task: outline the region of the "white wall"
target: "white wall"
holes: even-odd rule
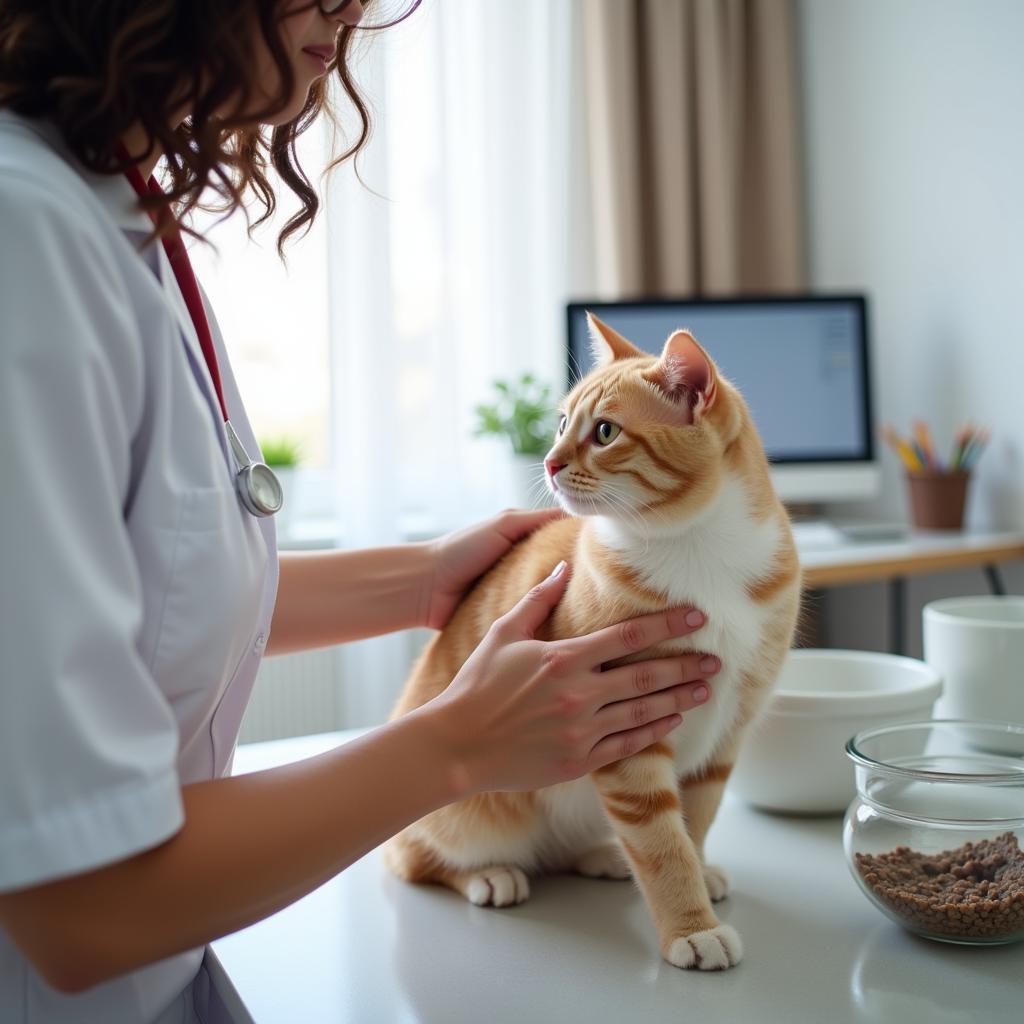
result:
[[[968,508],[969,526],[1024,529],[1024,65],[1019,56],[1024,34],[1024,4],[1018,0],[799,0],[799,17],[810,275],[813,288],[866,290],[870,303],[877,416],[905,430],[915,415],[929,419],[945,447],[956,426],[970,417],[991,427],[994,439],[977,469]],[[886,649],[886,595],[881,585],[839,588],[830,593],[826,617],[830,644]],[[920,607],[927,600],[952,594],[987,592],[982,573],[963,572],[914,580],[909,589],[910,652],[920,651]],[[849,506],[835,512],[904,518],[907,506],[895,460],[887,454],[884,495],[871,509]],[[1008,565],[1004,573],[1010,592],[1024,593],[1024,565]]]

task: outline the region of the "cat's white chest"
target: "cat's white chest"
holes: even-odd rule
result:
[[[617,557],[626,562],[646,585],[668,594],[672,604],[692,605],[704,612],[708,620],[698,631],[669,644],[683,651],[695,650],[719,656],[723,669],[709,680],[712,695],[707,704],[684,716],[684,723],[669,737],[676,750],[679,770],[693,770],[706,761],[734,720],[739,704],[742,675],[756,666],[769,611],[750,598],[748,586],[772,572],[780,542],[780,523],[774,518],[758,521],[749,516],[745,492],[738,481],[727,482],[701,519],[676,535],[639,542],[622,534],[608,521],[596,524],[599,539],[616,549]]]
[[[731,732],[740,703],[740,684],[744,673],[756,667],[769,612],[749,597],[748,586],[772,572],[781,541],[778,520],[758,521],[749,516],[746,495],[738,481],[728,482],[701,519],[676,535],[639,542],[617,531],[615,524],[602,519],[594,523],[599,541],[616,551],[617,559],[629,565],[646,585],[668,594],[672,604],[696,606],[707,615],[707,623],[695,632],[668,644],[681,650],[717,654],[723,669],[709,679],[711,697],[706,704],[685,714],[683,723],[666,738],[675,751],[676,770],[680,776],[697,770],[710,762],[720,741]],[[571,851],[582,852],[606,840],[612,833],[591,780],[583,779],[542,791],[546,812],[546,832],[539,855],[545,861],[556,864]]]

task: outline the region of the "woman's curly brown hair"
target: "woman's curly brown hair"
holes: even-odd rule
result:
[[[293,120],[270,130],[254,125],[286,109],[296,83],[280,31],[286,0],[0,0],[0,105],[28,117],[45,118],[57,126],[77,160],[96,173],[120,173],[127,164],[117,156],[119,140],[132,125],[142,125],[150,141],[144,151],[129,154],[131,164],[147,158],[156,146],[165,156],[167,201],[154,197],[140,201],[150,211],[171,203],[179,219],[196,207],[208,186],[216,194],[202,205],[229,213],[242,206],[250,194],[263,209],[249,230],[272,216],[277,202],[267,173],[271,166],[299,200],[300,208],[285,224],[277,240],[280,254],[287,239],[312,223],[319,207],[318,194],[298,161],[295,142],[323,110],[332,117],[327,101],[328,75],[313,82],[303,109]],[[329,164],[329,169],[358,153],[370,135],[368,107],[356,88],[348,63],[357,33],[374,26],[342,26],[330,68],[359,115],[358,136]],[[255,80],[251,48],[253,17],[279,74],[278,95],[262,102],[265,84]],[[178,127],[173,124],[174,113],[184,109],[192,112]],[[413,1],[402,18],[418,5]]]

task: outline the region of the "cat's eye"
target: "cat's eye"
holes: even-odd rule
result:
[[[609,444],[620,434],[621,428],[617,425],[608,421],[601,420],[596,424],[594,436],[598,445],[605,446]]]
[[[557,434],[560,436],[564,431],[567,425],[567,417],[564,415],[562,415],[558,424],[557,430]]]

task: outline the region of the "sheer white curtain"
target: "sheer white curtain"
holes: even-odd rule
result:
[[[461,0],[427,1],[407,22],[371,42],[356,70],[376,108],[374,137],[358,163],[364,186],[349,169],[332,175],[327,189],[328,257],[335,495],[346,546],[364,546],[435,534],[487,516],[513,501],[509,453],[500,442],[472,438],[474,405],[489,398],[491,380],[530,371],[560,389],[564,380],[564,304],[570,289],[572,4],[525,0],[512,4]],[[345,651],[346,717],[352,725],[383,719],[408,669],[409,638],[393,637],[353,645]]]

